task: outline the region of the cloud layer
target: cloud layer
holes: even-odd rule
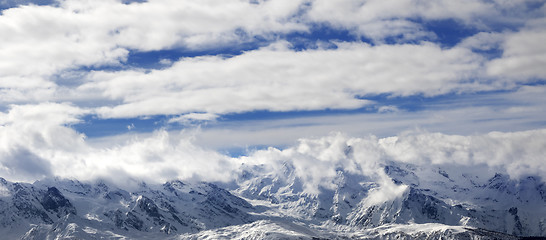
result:
[[[543,66],[546,53],[542,44],[546,35],[543,14],[546,8],[536,2],[474,1],[465,2],[437,1],[430,3],[410,0],[398,2],[396,7],[382,1],[349,0],[334,4],[328,1],[151,1],[127,4],[116,0],[86,1],[64,0],[50,6],[23,5],[3,10],[0,16],[0,52],[0,91],[2,104],[24,104],[45,102],[71,102],[77,106],[90,108],[102,117],[113,118],[163,114],[173,115],[195,113],[222,114],[260,110],[289,111],[331,109],[354,109],[370,104],[359,97],[381,94],[400,96],[422,95],[434,96],[439,94],[513,89],[524,83],[544,78]],[[154,70],[136,68],[126,65],[130,54],[160,50],[203,51],[207,49],[238,48],[246,44],[268,46],[253,49],[236,56],[206,56],[175,59],[157,59],[167,67]],[[297,52],[292,48],[288,35],[312,33],[317,28],[348,31],[349,42],[311,39],[303,40],[316,47]],[[446,47],[426,24],[454,20],[453,27],[475,33],[454,46]],[[479,52],[488,47],[503,51],[500,57],[492,58]],[[371,39],[370,43],[362,42],[362,37]]]
[[[331,187],[331,180],[339,169],[352,173],[380,179],[385,177],[382,168],[390,161],[414,164],[418,166],[441,165],[453,165],[466,168],[483,165],[508,173],[513,179],[535,174],[546,179],[546,169],[543,164],[546,148],[546,129],[505,133],[497,132],[481,135],[462,136],[414,131],[404,133],[394,137],[378,138],[374,136],[364,137],[349,137],[342,134],[332,134],[326,137],[311,139],[301,139],[299,143],[283,150],[271,148],[254,152],[247,156],[232,158],[195,145],[191,131],[169,132],[162,129],[147,136],[135,135],[121,142],[115,137],[102,139],[103,145],[91,144],[67,125],[77,121],[74,117],[83,113],[66,104],[46,104],[38,106],[22,106],[13,108],[9,113],[0,116],[0,174],[12,180],[29,181],[56,176],[86,180],[104,178],[122,184],[130,180],[143,180],[151,182],[161,182],[173,179],[217,181],[230,181],[235,180],[242,164],[246,166],[264,166],[281,171],[284,164],[292,164],[308,192],[316,192],[318,187]]]
[[[159,181],[175,178],[220,181],[232,181],[241,163],[250,164],[292,162],[311,193],[318,186],[328,187],[327,179],[339,167],[351,171],[375,170],[386,161],[408,162],[422,165],[452,163],[467,166],[483,164],[502,169],[514,177],[530,174],[545,175],[545,169],[540,164],[546,138],[544,130],[546,62],[546,7],[543,1],[429,1],[407,0],[392,2],[376,0],[281,0],[275,1],[171,0],[130,1],[110,0],[83,1],[79,0],[45,1],[36,6],[27,1],[0,1],[0,171],[0,175],[15,180],[29,181],[49,176],[75,177],[83,180],[118,175],[120,182],[130,178]],[[167,120],[152,133],[105,137],[92,142],[72,127],[90,116],[105,119],[145,118],[153,115],[164,116]],[[227,115],[254,112],[337,112],[348,113],[259,121],[222,121]],[[256,152],[248,157],[234,158],[206,149],[246,145],[284,145],[301,136],[301,142],[284,150],[273,148]],[[179,132],[159,128],[177,124],[186,126],[208,121],[212,127],[196,134],[187,129]],[[137,54],[150,55],[153,68],[138,64]],[[416,132],[397,134],[404,130],[422,127],[441,133]],[[346,158],[343,150],[349,145],[353,146],[355,158]],[[355,133],[351,136],[335,135],[319,138],[331,131]],[[361,173],[382,177],[374,171]],[[484,133],[500,129],[507,133]],[[366,137],[371,132],[380,137]],[[415,102],[407,108],[406,101]]]
[[[291,51],[282,45],[255,50],[231,58],[211,57],[189,58],[180,60],[168,68],[149,72],[132,71],[116,72],[94,72],[86,83],[79,87],[78,91],[99,93],[112,100],[121,100],[123,104],[98,109],[98,113],[105,117],[133,117],[142,115],[175,114],[182,112],[204,112],[220,114],[258,110],[280,111],[334,109],[351,109],[365,106],[368,102],[357,97],[370,94],[387,93],[404,96],[417,94],[436,95],[453,91],[480,90],[480,83],[473,80],[479,75],[477,67],[483,58],[465,49],[455,49],[444,50],[434,44],[383,46],[372,47],[366,44],[356,43],[353,44],[339,44],[337,49],[321,49],[298,52]]]

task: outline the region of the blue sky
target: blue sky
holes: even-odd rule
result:
[[[13,132],[20,142],[34,142],[41,150],[28,150],[48,160],[42,151],[69,147],[69,142],[81,142],[81,149],[124,145],[144,140],[161,132],[189,137],[196,146],[232,157],[248,154],[248,150],[293,146],[300,138],[315,138],[338,132],[356,137],[368,136],[387,137],[410,131],[419,131],[468,136],[496,131],[509,132],[539,130],[546,126],[546,16],[545,0],[516,1],[487,0],[479,1],[354,0],[200,1],[134,1],[102,0],[16,1],[0,0],[0,128],[4,135]],[[11,157],[18,141],[6,140],[3,152]],[[67,145],[43,144],[65,135]]]

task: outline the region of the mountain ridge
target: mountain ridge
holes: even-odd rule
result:
[[[409,164],[390,163],[382,168],[390,180],[389,184],[373,181],[373,177],[356,174],[339,169],[331,180],[334,184],[334,188],[319,187],[320,192],[307,192],[299,176],[294,174],[295,169],[289,164],[285,164],[281,175],[274,173],[263,174],[265,168],[253,166],[242,170],[236,184],[217,184],[202,182],[194,183],[175,180],[160,184],[147,184],[142,182],[128,191],[100,180],[93,183],[57,178],[38,181],[33,184],[10,182],[0,177],[0,210],[2,214],[0,231],[13,238],[28,239],[78,238],[83,239],[103,238],[108,239],[131,238],[190,239],[239,238],[272,239],[284,238],[295,239],[353,239],[417,239],[421,237],[442,237],[450,239],[465,239],[471,236],[477,239],[493,239],[497,238],[518,239],[527,236],[545,236],[543,208],[546,202],[546,187],[539,177],[529,176],[516,181],[499,172],[487,179],[468,173],[458,174],[456,170],[438,167],[423,168]],[[384,192],[397,193],[379,201],[377,197]],[[237,234],[244,230],[248,235]]]

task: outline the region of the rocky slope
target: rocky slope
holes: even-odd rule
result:
[[[246,201],[213,184],[206,183],[190,184],[174,181],[158,186],[149,186],[143,183],[131,191],[127,191],[102,182],[91,184],[83,183],[73,180],[54,180],[37,182],[33,184],[15,183],[0,179],[0,188],[2,193],[0,198],[1,228],[2,233],[15,239],[23,236],[23,239],[42,239],[59,237],[64,238],[71,236],[80,239],[87,239],[100,237],[115,238],[122,236],[134,237],[151,236],[168,236],[180,233],[197,232],[203,230],[253,222],[257,219],[248,213],[253,207]]]

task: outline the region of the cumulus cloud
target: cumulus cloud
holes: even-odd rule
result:
[[[495,59],[488,63],[487,68],[487,73],[493,76],[501,78],[509,78],[526,81],[529,80],[542,79],[546,78],[546,71],[544,67],[546,64],[546,46],[543,44],[546,40],[546,18],[532,20],[528,22],[526,27],[517,32],[509,34],[508,33],[502,44],[503,46],[503,54],[501,58]]]
[[[375,198],[379,199],[392,198],[404,191],[404,186],[396,186],[384,171],[384,167],[389,165],[391,161],[411,164],[419,168],[427,169],[432,167],[465,168],[494,169],[500,172],[509,174],[512,178],[517,179],[531,175],[546,178],[546,168],[542,165],[546,151],[546,129],[529,131],[504,133],[494,132],[482,135],[474,135],[466,136],[412,131],[394,137],[378,138],[372,136],[365,138],[352,138],[339,134],[335,134],[325,137],[314,139],[302,139],[296,146],[282,150],[272,148],[260,151],[241,159],[247,164],[271,164],[279,166],[270,169],[277,169],[277,175],[283,176],[284,168],[280,167],[284,164],[289,164],[295,167],[295,173],[302,181],[306,192],[317,193],[320,187],[332,189],[337,170],[368,177],[381,185],[376,192],[371,194],[370,202]]]
[[[431,42],[420,45],[386,45],[374,47],[361,43],[339,43],[337,49],[319,49],[296,52],[286,49],[263,48],[230,58],[223,58],[214,56],[182,59],[169,68],[147,72],[142,71],[96,72],[90,74],[86,83],[77,88],[82,92],[94,92],[112,101],[122,100],[122,105],[97,109],[100,115],[107,118],[128,117],[143,115],[188,113],[203,111],[215,114],[260,110],[281,111],[335,109],[352,109],[364,106],[370,102],[357,97],[371,94],[388,93],[394,95],[406,96],[416,94],[432,96],[453,91],[475,91],[486,87],[482,86],[472,78],[478,75],[479,67],[484,59],[464,48],[443,49]]]
[[[544,159],[546,140],[545,141],[546,129],[529,131],[504,133],[498,132],[492,132],[486,135],[468,136],[448,135],[437,133],[404,134],[400,136],[396,137],[387,138],[379,140],[379,143],[389,157],[397,161],[406,162],[421,165],[434,164],[432,165],[451,164],[463,166],[469,166],[485,164],[491,167],[500,167],[505,170],[515,179],[528,175],[538,175],[542,177],[546,177],[546,169],[542,163]]]
[[[175,48],[206,48],[220,44],[229,45],[252,40],[255,35],[266,35],[272,32],[299,31],[307,30],[305,26],[290,20],[298,9],[299,1],[276,1],[257,4],[241,1],[155,1],[127,4],[115,0],[87,1],[78,1],[66,0],[58,2],[58,6],[46,6],[26,5],[4,10],[0,16],[0,52],[0,89],[5,96],[1,102],[33,102],[26,96],[35,96],[40,93],[35,102],[61,99],[62,83],[55,81],[54,75],[64,71],[85,66],[94,67],[122,64],[126,59],[130,51],[145,51]]]
[[[79,122],[78,117],[86,113],[86,111],[67,104],[61,104],[45,103],[38,105],[20,105],[12,106],[11,110],[7,113],[0,113],[0,167],[2,175],[18,180],[32,180],[54,174],[54,167],[64,168],[68,165],[72,164],[77,165],[77,159],[72,163],[63,161],[72,161],[68,159],[58,161],[57,155],[67,153],[78,153],[87,149],[83,136],[67,126]]]
[[[110,118],[160,114],[176,115],[196,113],[219,114],[259,110],[286,111],[333,109],[356,109],[371,103],[359,98],[366,95],[389,94],[396,96],[425,95],[432,96],[453,92],[496,90],[514,86],[514,79],[542,78],[542,36],[544,21],[538,18],[541,7],[532,8],[525,2],[510,3],[505,1],[439,1],[429,2],[406,0],[396,2],[349,0],[334,3],[322,0],[274,1],[151,1],[130,3],[114,0],[86,1],[64,0],[50,6],[23,5],[3,10],[0,16],[0,85],[1,103],[10,104],[69,101],[81,106],[94,107],[100,116]],[[172,49],[188,49],[199,50],[244,44],[258,40],[270,46],[248,51],[230,58],[215,56],[160,60],[166,67],[160,70],[136,69],[124,65],[131,53]],[[326,25],[334,29],[347,30],[352,35],[370,37],[376,45],[370,45],[357,41],[346,43],[340,42],[327,44],[331,49],[319,47],[313,50],[295,51],[284,40],[285,34],[309,32],[318,25]],[[453,48],[442,48],[440,43],[432,43],[436,36],[426,28],[426,22],[453,19],[463,26],[487,31],[472,36]],[[473,50],[484,50],[493,45],[500,45],[504,51],[503,57],[490,61]],[[508,22],[514,28],[524,27],[513,33],[499,33],[489,29]],[[117,70],[99,71],[86,71],[86,67],[99,68],[106,66],[118,66]],[[398,44],[385,44],[392,38],[398,39]]]
[[[325,137],[301,140],[293,146],[283,149],[271,148],[257,151],[247,156],[234,158],[200,147],[194,143],[194,134],[186,131],[177,132],[157,131],[149,135],[134,135],[124,141],[112,140],[113,144],[93,145],[67,125],[74,123],[84,111],[66,104],[45,104],[37,106],[18,106],[1,116],[0,139],[0,174],[14,180],[30,181],[50,176],[73,177],[84,180],[103,178],[122,183],[130,179],[161,182],[173,179],[216,181],[233,181],[241,166],[265,166],[281,174],[286,163],[294,167],[294,173],[300,178],[306,192],[317,193],[320,188],[333,188],[333,180],[339,170],[368,177],[377,182],[386,190],[400,189],[385,175],[383,168],[390,161],[414,164],[418,166],[439,166],[446,165],[468,167],[484,165],[504,171],[514,178],[536,175],[546,178],[546,169],[543,165],[543,158],[546,154],[546,129],[506,133],[496,132],[469,136],[413,131],[392,137],[380,138],[374,136],[364,137],[352,137],[342,134],[332,134]],[[378,192],[378,197],[384,198],[386,193]],[[14,117],[19,121],[13,122]]]
[[[8,112],[0,115],[0,175],[14,180],[29,181],[51,176],[72,177],[84,180],[99,178],[109,179],[123,183],[129,179],[134,179],[158,182],[179,178],[217,181],[230,180],[234,162],[229,161],[230,158],[210,150],[205,150],[191,143],[192,135],[183,133],[169,133],[164,130],[159,130],[150,136],[144,137],[135,136],[121,142],[114,141],[106,146],[97,147],[87,142],[84,135],[73,130],[70,125],[79,122],[78,117],[87,111],[65,104],[56,104],[49,103],[37,105],[15,106]]]

